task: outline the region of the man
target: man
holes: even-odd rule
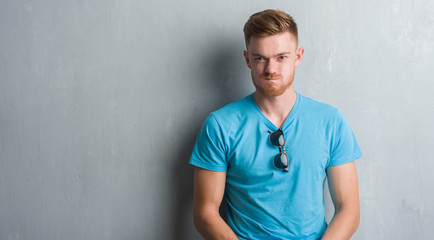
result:
[[[252,15],[244,27],[246,46],[244,57],[249,68],[256,91],[250,95],[226,106],[210,114],[200,132],[190,162],[195,167],[194,186],[194,220],[197,230],[207,239],[349,239],[358,227],[359,219],[359,203],[357,175],[354,160],[363,156],[349,125],[340,112],[333,107],[305,97],[295,91],[293,85],[295,67],[299,65],[304,52],[303,48],[298,48],[297,26],[291,16],[279,10],[266,10]],[[329,226],[325,221],[325,214],[323,194],[323,186],[326,176],[336,212]],[[227,223],[220,217],[219,208],[225,195],[228,220]]]

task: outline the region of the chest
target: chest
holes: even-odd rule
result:
[[[273,163],[273,159],[275,155],[280,153],[279,148],[274,146],[270,142],[268,128],[259,126],[252,131],[241,131],[230,139],[232,146],[228,155],[228,160],[229,164],[228,171],[228,177],[233,177],[243,181],[247,181],[253,178],[258,179],[262,178],[265,182],[272,172],[279,172],[283,171],[275,168]],[[324,128],[310,124],[309,126],[305,126],[301,123],[292,126],[284,130],[285,142],[285,150],[289,159],[289,173],[292,176],[308,176],[321,179],[325,179],[325,172],[330,156],[330,141],[327,132]]]

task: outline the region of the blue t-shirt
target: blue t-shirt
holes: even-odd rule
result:
[[[190,161],[191,165],[210,170],[227,172],[225,194],[228,224],[237,236],[241,239],[319,239],[327,227],[323,195],[327,168],[353,161],[363,156],[352,131],[342,114],[335,107],[312,100],[297,93],[296,103],[281,128],[285,137],[285,147],[289,160],[289,173],[274,167],[273,158],[280,150],[269,142],[269,133],[279,129],[266,118],[256,105],[252,94],[228,105],[210,114],[200,130]]]

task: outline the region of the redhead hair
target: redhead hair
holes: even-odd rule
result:
[[[292,17],[288,14],[280,10],[276,10],[268,9],[251,15],[247,22],[245,24],[243,28],[246,45],[248,47],[251,37],[266,37],[276,35],[285,32],[291,32],[295,37],[298,45],[298,34],[297,25]]]

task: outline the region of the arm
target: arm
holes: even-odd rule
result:
[[[356,168],[354,162],[349,163],[337,166],[329,167],[327,171],[328,182],[331,196],[335,207],[335,213],[329,226],[323,236],[321,240],[337,240],[350,239],[350,238],[356,230],[359,224],[360,211],[359,206],[358,182]]]
[[[194,175],[194,223],[199,233],[206,239],[213,239],[217,240],[221,239],[234,240],[238,239],[237,237],[222,218],[219,213],[219,208],[223,198],[226,180],[226,172],[216,172],[196,167]]]

